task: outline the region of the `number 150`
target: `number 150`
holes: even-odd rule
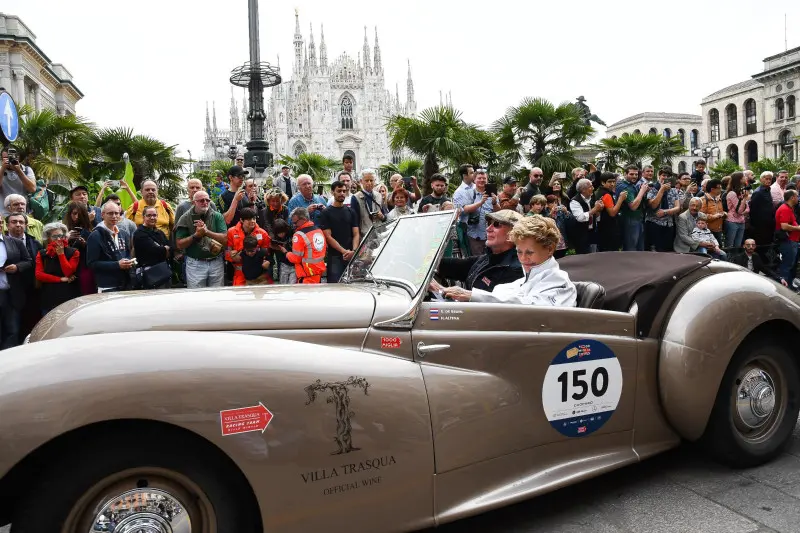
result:
[[[593,371],[590,382],[592,394],[596,397],[600,397],[604,395],[608,387],[608,375],[607,370],[603,367],[598,367]],[[581,400],[587,396],[589,389],[589,385],[584,377],[588,371],[584,369],[572,371],[572,387],[581,389],[571,395],[574,400]],[[557,380],[562,386],[562,391],[561,400],[563,404],[568,401],[568,376],[569,372],[566,371],[559,375]]]

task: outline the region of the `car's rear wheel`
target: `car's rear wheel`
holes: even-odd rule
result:
[[[721,382],[714,407],[703,440],[713,456],[732,466],[739,467],[755,466],[768,461],[780,454],[790,439],[800,408],[800,376],[797,363],[783,345],[758,339],[746,343],[739,348],[732,359]]]
[[[186,441],[154,440],[137,440],[120,446],[117,438],[111,437],[81,450],[69,450],[64,457],[54,457],[48,467],[37,473],[37,481],[17,505],[11,522],[14,533],[37,533],[45,531],[68,533],[91,533],[99,531],[157,533],[215,533],[226,531],[253,533],[261,531],[260,518],[253,494],[241,473],[216,454],[200,449]]]

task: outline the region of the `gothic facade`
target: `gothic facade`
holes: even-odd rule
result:
[[[386,87],[377,29],[375,33],[374,49],[369,47],[366,26],[363,47],[355,59],[344,52],[329,63],[323,28],[320,28],[320,42],[317,50],[312,28],[307,42],[301,33],[299,15],[296,11],[296,22],[294,40],[294,58],[290,77],[283,74],[283,82],[272,89],[265,102],[267,110],[266,136],[272,152],[278,157],[282,155],[296,156],[303,152],[314,152],[339,160],[346,154],[353,155],[356,169],[373,168],[391,161],[398,161],[402,154],[391,152],[385,126],[387,117],[393,115],[415,116],[417,107],[409,62],[405,101],[401,102],[398,84],[393,95]],[[204,156],[207,161],[226,158],[228,147],[235,143],[243,153],[243,145],[248,138],[245,101],[240,111],[232,98],[230,127],[226,130],[218,130],[214,111],[213,125],[207,112]]]

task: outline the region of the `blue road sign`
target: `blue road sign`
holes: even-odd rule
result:
[[[3,92],[0,95],[0,133],[4,140],[9,143],[16,141],[19,133],[19,118],[16,105],[9,93]]]

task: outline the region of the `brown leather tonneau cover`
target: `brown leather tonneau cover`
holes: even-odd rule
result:
[[[669,294],[677,282],[681,279],[711,262],[711,258],[703,255],[655,252],[603,252],[591,254],[567,256],[559,260],[560,267],[568,273],[572,281],[591,281],[602,285],[606,292],[602,309],[627,313],[635,300],[639,308],[640,331],[647,331],[659,309],[668,299]]]

